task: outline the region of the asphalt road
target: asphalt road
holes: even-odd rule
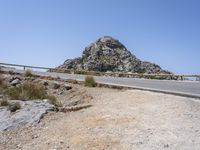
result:
[[[154,80],[146,79],[126,78],[98,76],[95,76],[95,78],[98,83],[102,83],[104,84],[120,86],[132,88],[137,89],[147,90],[151,91],[160,92],[178,95],[190,97],[199,98],[200,100],[200,82],[196,81],[183,81],[163,80]],[[37,75],[46,76],[59,77],[65,79],[74,79],[78,80],[83,81],[85,76],[83,75],[68,74],[60,73],[47,72],[33,71],[33,73]],[[24,71],[20,70],[16,70],[14,71],[22,73]]]

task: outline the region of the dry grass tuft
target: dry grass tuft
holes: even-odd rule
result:
[[[11,104],[7,101],[9,100],[4,99],[2,100],[0,100],[0,106],[9,106]]]
[[[26,72],[25,70],[24,76],[27,77],[32,77],[33,75],[31,71],[32,70],[27,70]]]
[[[9,105],[9,109],[11,112],[15,112],[16,110],[21,109],[21,106],[19,102],[15,102],[17,103],[11,104]]]
[[[6,93],[11,99],[16,100],[32,100],[39,99],[43,100],[44,99],[48,99],[50,103],[56,106],[60,106],[62,105],[61,103],[57,101],[56,97],[52,95],[49,95],[43,86],[39,84],[32,83],[27,81],[18,87],[12,87],[7,90]]]
[[[90,87],[96,87],[97,85],[95,80],[93,76],[86,76],[85,79],[84,85]]]

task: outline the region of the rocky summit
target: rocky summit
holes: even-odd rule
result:
[[[142,73],[146,73],[150,74],[155,73],[162,73],[169,74],[170,72],[164,70],[159,66],[153,63],[142,61],[139,59],[133,54],[121,43],[117,40],[112,37],[108,36],[103,36],[105,37],[100,38],[95,42],[91,44],[87,47],[85,49],[83,52],[82,57],[80,57],[73,59],[67,59],[64,63],[64,64],[56,68],[61,69],[71,69],[80,70],[99,71],[104,72],[108,71],[119,72],[127,72]]]

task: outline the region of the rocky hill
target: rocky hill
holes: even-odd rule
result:
[[[64,64],[56,68],[61,69],[74,69],[83,70],[100,71],[107,72],[105,71],[121,72],[152,73],[165,73],[169,74],[170,72],[164,70],[159,66],[153,63],[142,61],[139,59],[133,54],[121,43],[117,40],[109,36],[104,36],[88,46],[83,52],[82,57],[80,57],[73,59],[67,59],[64,63]]]

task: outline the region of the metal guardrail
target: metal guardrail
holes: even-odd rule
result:
[[[25,70],[28,68],[37,69],[41,69],[48,70],[50,72],[57,72],[73,74],[93,75],[98,76],[106,76],[121,77],[138,78],[158,79],[164,79],[166,78],[171,79],[184,80],[184,78],[188,77],[192,77],[196,78],[197,81],[200,81],[200,75],[188,74],[147,74],[135,73],[131,73],[113,72],[105,72],[91,71],[81,70],[63,69],[58,69],[46,67],[31,66],[27,65],[12,64],[6,63],[0,63],[0,66],[7,66],[22,67],[24,71]]]
[[[25,68],[29,68],[40,69],[49,70],[54,68],[42,67],[34,66],[24,65],[12,64],[4,63],[0,63],[0,65],[4,66],[8,66],[21,67],[25,70],[27,69]]]

